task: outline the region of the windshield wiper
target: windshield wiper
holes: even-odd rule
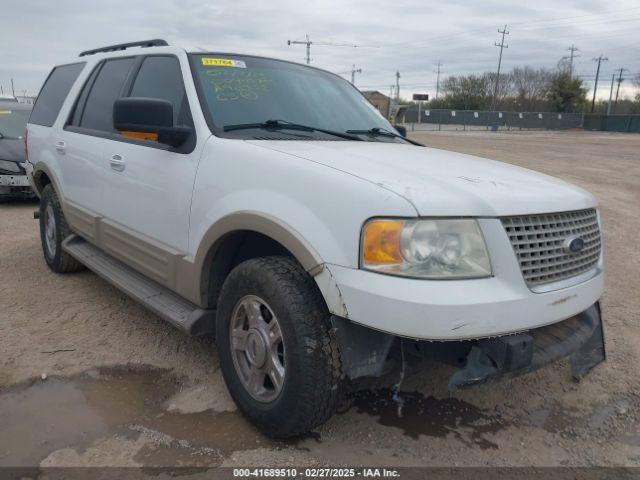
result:
[[[419,146],[425,146],[420,143],[407,138],[399,134],[383,128],[378,127],[374,127],[368,130],[364,129],[354,129],[346,130],[346,133],[350,134],[354,134],[367,135],[374,137],[379,136],[383,136],[395,138],[399,138],[409,143]]]
[[[282,120],[268,120],[261,123],[252,123],[227,125],[222,128],[226,132],[238,130],[253,129],[278,130],[285,129],[312,132],[319,132],[338,137],[350,140],[359,141],[363,141],[362,138],[346,133],[315,127],[299,124]]]

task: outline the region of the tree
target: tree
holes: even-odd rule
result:
[[[487,108],[490,102],[488,79],[487,76],[468,75],[466,76],[450,76],[443,81],[442,88],[444,95],[443,103],[449,108],[456,109],[475,110]]]
[[[552,77],[552,72],[544,68],[536,69],[528,66],[523,67],[515,67],[511,74],[514,95],[518,110],[525,111],[541,111],[547,109],[546,100],[546,93],[549,87],[549,83]]]
[[[546,97],[549,102],[552,109],[557,112],[575,112],[582,109],[586,101],[586,97],[587,89],[585,88],[581,79],[571,78],[568,72],[560,71],[551,77],[546,93]]]

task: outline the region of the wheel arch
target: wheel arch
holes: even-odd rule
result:
[[[262,256],[273,255],[291,255],[312,277],[323,271],[324,263],[318,252],[304,237],[291,226],[272,216],[261,212],[243,211],[226,216],[219,220],[206,231],[201,241],[195,257],[195,269],[197,273],[197,290],[201,305],[207,308],[215,308],[219,292],[226,277],[233,267],[242,261]]]
[[[42,191],[46,185],[51,184],[60,198],[62,194],[59,187],[59,183],[56,176],[50,168],[44,162],[39,162],[34,166],[33,173],[33,184],[38,195],[40,198],[42,195]]]

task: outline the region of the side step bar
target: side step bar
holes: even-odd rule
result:
[[[213,333],[215,324],[215,310],[204,310],[163,286],[153,281],[76,235],[70,235],[62,244],[63,249],[88,268],[110,283],[176,327],[191,335],[204,335]]]

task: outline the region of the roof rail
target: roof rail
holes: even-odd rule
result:
[[[135,47],[145,47],[168,46],[168,44],[165,40],[161,39],[153,39],[151,40],[147,40],[135,42],[125,43],[107,46],[95,49],[89,50],[84,51],[79,54],[79,57],[90,55],[103,52],[112,52],[124,50],[128,48]]]

